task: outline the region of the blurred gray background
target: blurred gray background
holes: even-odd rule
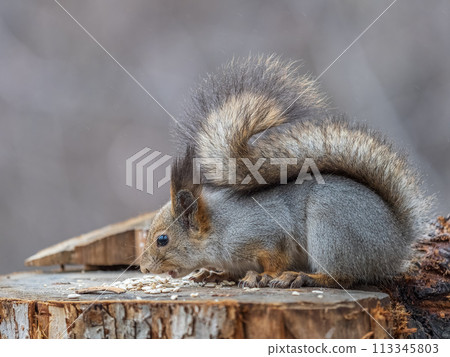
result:
[[[146,146],[167,154],[175,153],[169,133],[172,120],[117,64],[112,61],[53,0],[3,0],[0,6],[0,274],[23,269],[23,260],[38,250],[60,241],[159,207],[168,199],[168,185],[150,195],[125,185],[125,159]],[[175,117],[180,115],[189,90],[201,76],[234,56],[246,56],[250,53],[278,53],[288,58],[304,60],[303,70],[317,76],[389,5],[390,1],[321,1],[317,0],[219,1],[61,0],[61,4]],[[449,213],[450,182],[450,1],[399,0],[320,79],[322,89],[328,93],[333,107],[348,113],[350,117],[383,131],[412,154],[411,158],[424,173],[428,192],[438,194],[436,213]]]

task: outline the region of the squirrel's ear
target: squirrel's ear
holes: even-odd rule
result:
[[[193,228],[194,229],[198,229],[198,222],[197,218],[198,208],[198,198],[196,199],[192,193],[188,190],[181,190],[174,195],[175,202],[172,202],[174,212],[176,216],[175,218],[179,218],[184,225],[187,229]]]
[[[184,189],[176,193],[172,192],[172,207],[174,218],[179,220],[187,230],[193,230],[202,234],[207,233],[210,229],[210,217],[208,209],[201,195],[196,197],[190,190]]]
[[[179,157],[175,159],[172,165],[171,182],[171,190],[172,212],[175,218],[181,217],[179,219],[187,229],[193,229],[203,233],[209,230],[209,214],[207,206],[202,197],[202,185],[193,183],[193,171],[194,148],[188,147],[184,156]]]

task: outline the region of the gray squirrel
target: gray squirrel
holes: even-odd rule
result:
[[[161,208],[152,222],[141,263],[141,271],[145,273],[168,273],[173,277],[184,276],[194,271],[199,271],[191,278],[198,281],[236,280],[242,286],[292,288],[304,286],[347,287],[362,283],[378,283],[391,278],[402,271],[409,256],[411,243],[423,234],[430,200],[422,191],[419,175],[383,136],[363,126],[351,124],[341,116],[333,117],[327,112],[326,101],[311,78],[298,75],[295,63],[286,61],[272,55],[239,59],[221,67],[217,73],[207,76],[193,95],[193,104],[186,110],[186,116],[175,129],[175,138],[182,151],[172,165],[170,201]],[[198,158],[220,160],[220,175],[216,171],[218,166],[194,164]],[[315,180],[304,168],[305,160],[310,160],[311,167],[318,170],[323,180]]]

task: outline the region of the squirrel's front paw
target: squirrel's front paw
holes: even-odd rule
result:
[[[227,280],[232,281],[234,281],[233,277],[227,272],[211,270],[203,268],[196,273],[192,275],[189,279],[195,282],[200,283],[214,282],[217,283]]]
[[[258,287],[258,283],[260,279],[260,278],[259,274],[255,271],[248,271],[245,276],[245,277],[240,280],[238,286],[242,288],[244,287],[253,288]]]
[[[307,286],[316,286],[316,282],[312,277],[305,273],[301,272],[286,271],[281,274],[269,282],[269,286],[272,288],[297,288]]]

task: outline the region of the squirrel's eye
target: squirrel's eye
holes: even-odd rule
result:
[[[169,239],[167,235],[160,235],[159,237],[158,235],[157,242],[157,246],[160,247],[167,245],[169,241]]]

